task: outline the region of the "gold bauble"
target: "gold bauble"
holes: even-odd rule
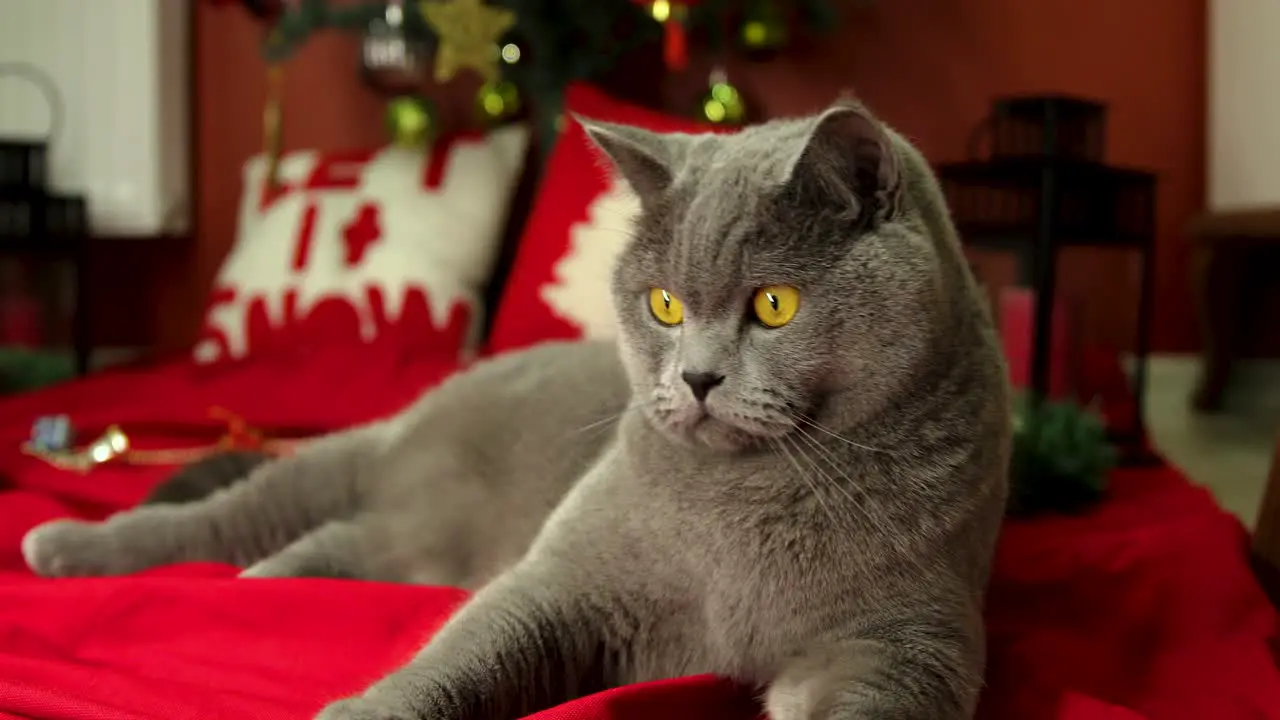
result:
[[[387,108],[386,121],[393,144],[402,147],[423,147],[431,141],[437,129],[434,107],[426,99],[412,96],[404,96],[391,100]]]
[[[423,17],[438,37],[438,49],[435,62],[434,75],[437,82],[448,82],[462,69],[472,68],[487,81],[498,80],[500,54],[498,43],[502,36],[516,24],[516,15],[512,11],[485,5],[483,0],[423,0],[420,6]]]
[[[698,107],[697,115],[699,119],[710,124],[735,126],[744,123],[746,112],[745,104],[738,90],[726,80],[712,81],[707,93],[702,99]]]
[[[520,108],[520,98],[518,89],[515,84],[507,80],[499,80],[485,83],[478,91],[476,101],[477,105],[476,110],[478,119],[484,124],[496,124],[518,113]]]

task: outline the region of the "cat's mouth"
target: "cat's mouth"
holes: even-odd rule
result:
[[[732,393],[711,394],[705,401],[699,401],[685,393],[674,393],[660,388],[644,411],[650,423],[665,436],[679,444],[710,449],[721,452],[736,452],[770,444],[795,431],[795,413],[789,411],[789,407],[774,399],[740,398]]]
[[[709,413],[704,412],[702,416],[690,427],[688,434],[696,443],[716,451],[727,452],[733,452],[742,450],[755,444],[759,441],[742,429],[732,424],[716,418]]]
[[[787,431],[779,426],[729,410],[720,409],[713,405],[699,403],[689,408],[683,418],[670,428],[687,441],[721,452],[741,451],[765,443]]]

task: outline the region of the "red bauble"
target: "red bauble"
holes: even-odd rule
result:
[[[655,19],[663,24],[664,38],[664,62],[669,70],[677,71],[682,70],[688,65],[688,42],[686,24],[689,8],[697,4],[697,0],[633,0],[633,2],[645,6]]]
[[[664,60],[669,70],[677,71],[682,70],[687,66],[688,58],[688,43],[686,30],[682,22],[674,19],[667,21],[664,25]]]

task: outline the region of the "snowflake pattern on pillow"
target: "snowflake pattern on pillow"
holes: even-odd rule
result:
[[[623,180],[614,175],[607,189],[590,202],[586,220],[572,225],[569,229],[569,249],[556,261],[551,282],[540,288],[540,297],[553,313],[580,330],[582,337],[588,339],[612,339],[617,334],[617,319],[610,285],[614,268],[632,233],[634,221],[640,210],[639,200]]]
[[[661,132],[725,132],[725,128],[703,126],[689,119],[647,110],[616,99],[589,84],[575,83],[567,88],[565,106],[567,121],[548,159],[530,215],[524,226],[511,272],[505,284],[484,351],[493,354],[553,339],[609,338],[617,334],[610,286],[613,265],[631,235],[638,202],[591,142],[574,116],[638,126]]]

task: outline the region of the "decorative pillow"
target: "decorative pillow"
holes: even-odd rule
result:
[[[429,151],[397,148],[345,153],[296,152],[281,158],[278,187],[270,192],[265,186],[266,160],[261,154],[245,164],[238,236],[215,281],[202,335],[193,352],[197,362],[212,363],[282,349],[293,351],[338,343],[397,342],[415,351],[461,356],[478,349],[483,318],[481,297],[499,250],[508,207],[522,167],[529,132],[525,126],[513,125],[483,135],[442,137]]]
[[[669,116],[622,102],[584,84],[569,87],[566,98],[567,122],[550,158],[495,317],[486,350],[493,353],[525,346],[549,339],[612,338],[616,326],[610,290],[613,263],[630,235],[630,226],[640,206],[626,183],[609,170],[572,115],[639,126],[663,132],[705,132],[710,129],[691,120]]]

